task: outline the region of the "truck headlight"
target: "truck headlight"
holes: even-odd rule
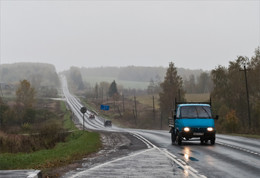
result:
[[[184,131],[187,132],[191,131],[190,130],[190,128],[188,127],[184,127]]]
[[[208,127],[207,130],[208,131],[210,132],[214,130],[212,127]]]

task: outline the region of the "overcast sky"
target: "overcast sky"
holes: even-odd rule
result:
[[[112,1],[108,0],[104,1],[84,0],[79,1],[59,0],[54,1],[34,0],[25,1],[15,0],[0,0],[1,20],[1,60],[1,64],[20,62],[41,62],[54,64],[58,71],[67,69],[71,66],[97,67],[102,66],[126,66],[130,65],[141,66],[168,66],[170,61],[174,62],[176,67],[210,70],[219,65],[228,66],[228,61],[235,60],[238,55],[253,57],[255,48],[260,45],[260,0],[251,1],[247,0],[229,1],[180,1],[176,0],[160,1],[151,1],[147,0],[141,1]]]

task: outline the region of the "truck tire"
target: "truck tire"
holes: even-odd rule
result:
[[[205,144],[205,141],[202,139],[200,139],[200,144],[203,145]]]
[[[182,144],[182,137],[180,133],[178,133],[176,137],[176,140],[179,146],[180,145]]]
[[[174,144],[176,140],[176,136],[174,132],[174,130],[171,134],[171,136],[172,146]]]
[[[211,138],[210,141],[211,145],[214,145],[215,143],[215,138]]]

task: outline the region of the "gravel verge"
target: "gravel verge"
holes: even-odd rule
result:
[[[88,169],[102,163],[109,161],[128,155],[133,152],[143,149],[146,149],[147,147],[144,143],[135,137],[128,133],[108,132],[100,132],[101,137],[103,146],[102,149],[95,153],[88,155],[80,160],[74,162],[68,165],[61,167],[53,169],[47,170],[43,173],[43,177],[69,177],[74,174],[80,171]]]

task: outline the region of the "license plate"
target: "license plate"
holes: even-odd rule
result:
[[[204,135],[204,133],[193,133],[193,135],[199,136]]]

